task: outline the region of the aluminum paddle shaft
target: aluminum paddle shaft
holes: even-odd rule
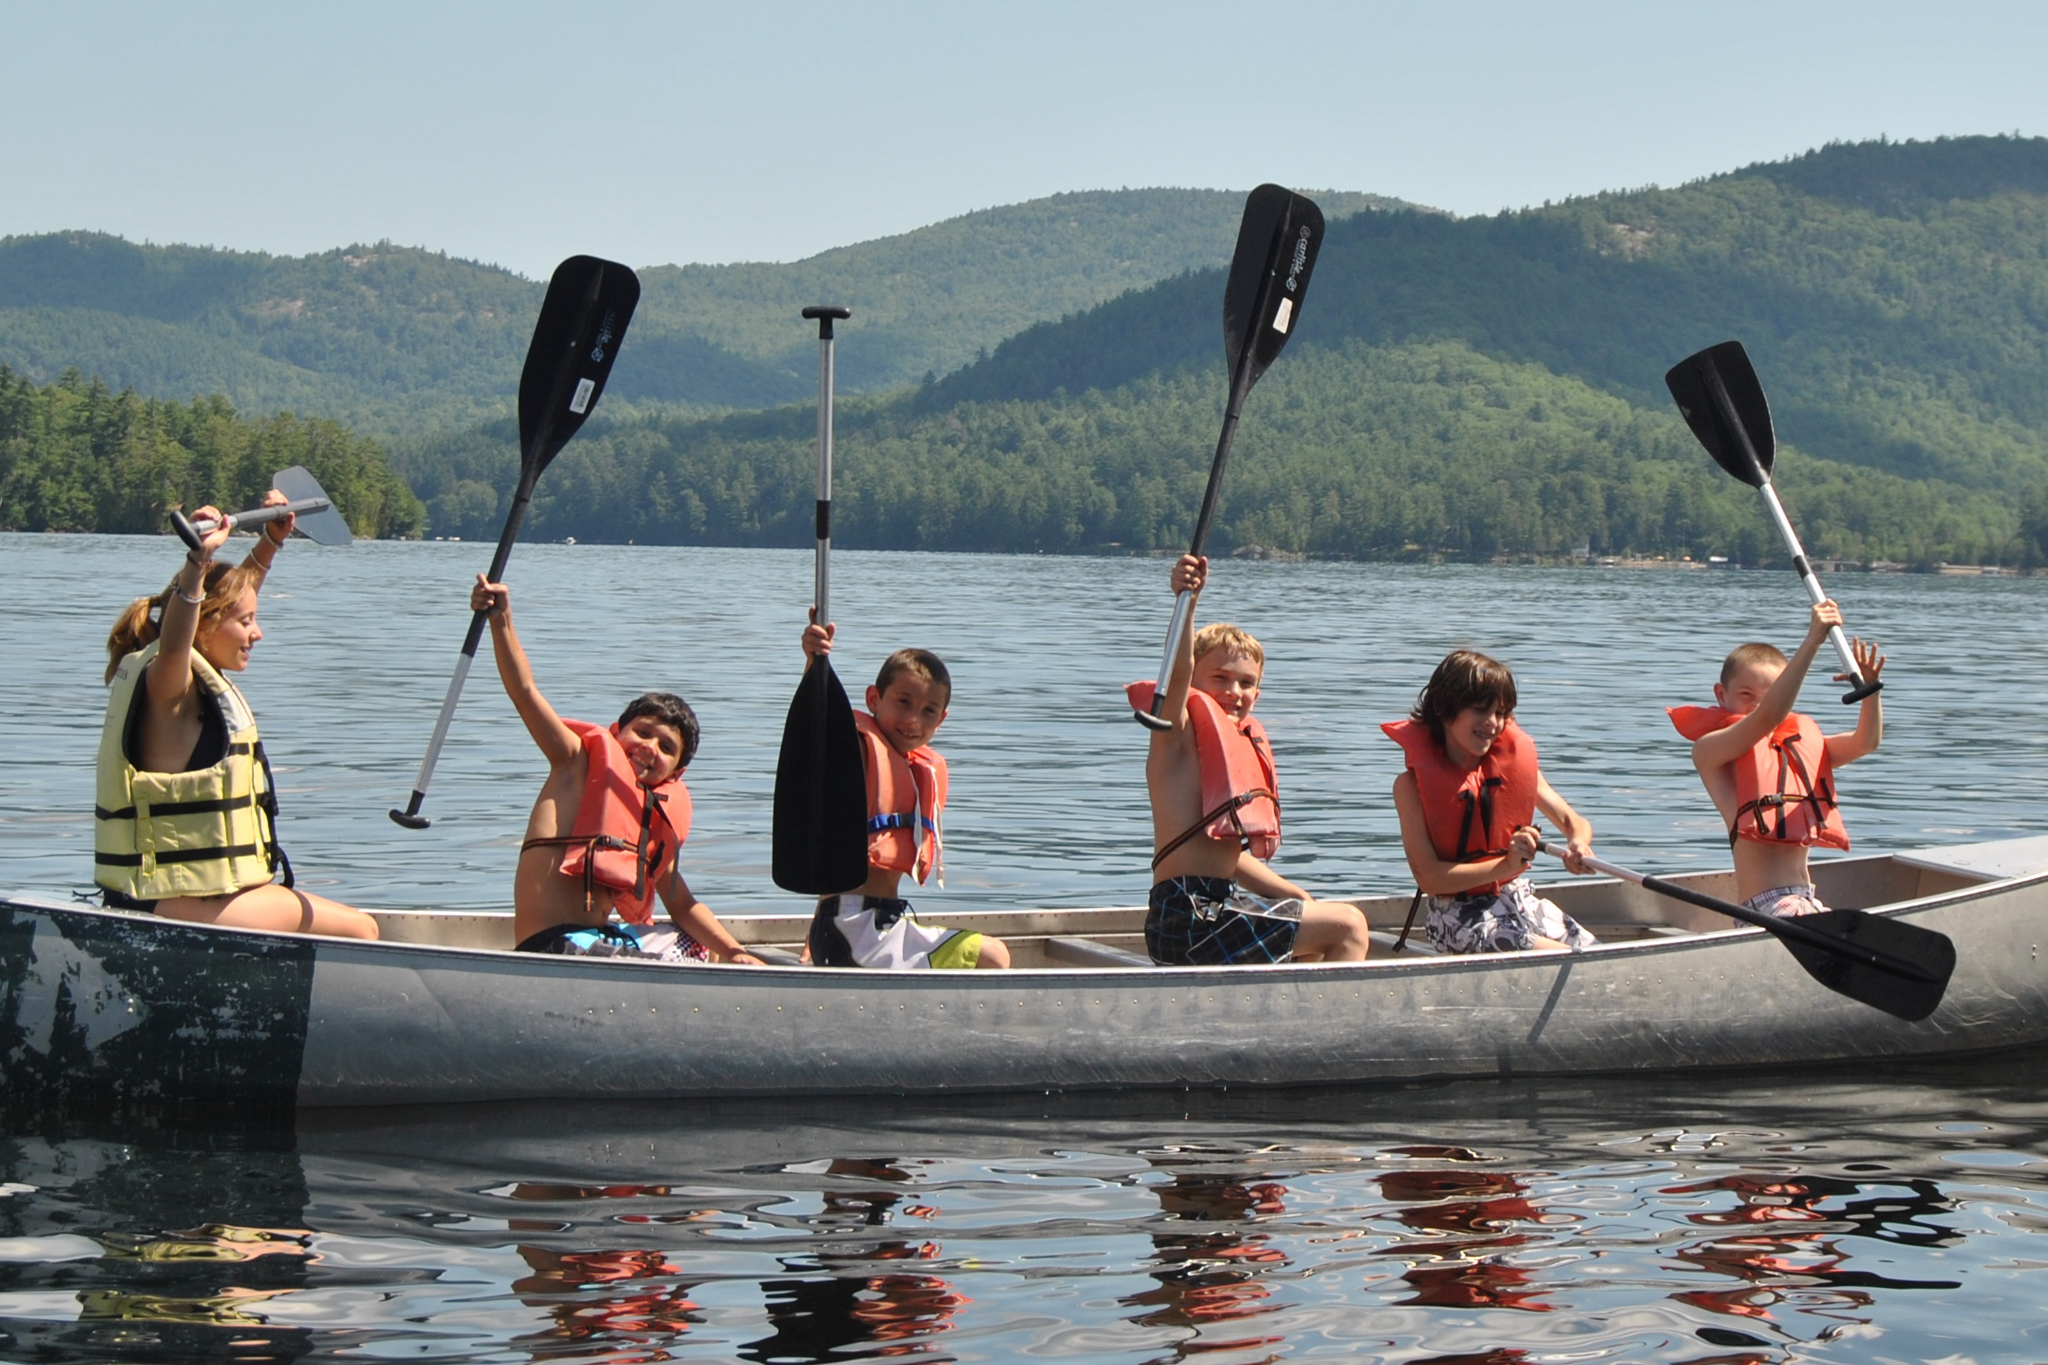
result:
[[[818,468],[815,513],[816,544],[814,594],[815,622],[822,626],[829,625],[829,576],[835,371],[834,366],[834,321],[850,318],[850,309],[839,306],[812,306],[802,309],[803,319],[817,321],[819,330]]]

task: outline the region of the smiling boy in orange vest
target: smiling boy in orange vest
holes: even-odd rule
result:
[[[1798,915],[1826,910],[1811,882],[1808,850],[1815,845],[1847,850],[1850,844],[1837,807],[1831,770],[1872,753],[1880,746],[1883,724],[1880,693],[1864,697],[1855,731],[1824,736],[1814,719],[1792,712],[1805,675],[1831,628],[1842,624],[1840,608],[1831,600],[1813,606],[1806,637],[1789,661],[1773,646],[1756,642],[1739,646],[1727,656],[1714,692],[1717,706],[1667,708],[1676,728],[1693,742],[1693,762],[1729,831],[1739,898],[1752,909],[1775,915]],[[1876,646],[1853,640],[1853,655],[1862,678],[1876,680],[1886,662]]]
[[[1161,965],[1229,965],[1300,961],[1357,961],[1367,956],[1370,935],[1363,913],[1348,904],[1318,901],[1265,863],[1279,844],[1279,806],[1275,770],[1263,727],[1249,715],[1260,693],[1265,660],[1259,642],[1235,626],[1216,624],[1184,632],[1158,713],[1171,728],[1152,731],[1146,769],[1156,848],[1145,932],[1148,952]],[[1189,555],[1176,562],[1169,579],[1173,591],[1198,595],[1207,578],[1208,559]],[[1125,689],[1133,707],[1146,711],[1154,700],[1155,684],[1141,681]]]
[[[943,887],[942,818],[948,787],[947,764],[928,742],[947,714],[951,689],[950,674],[938,656],[921,649],[902,649],[887,658],[865,696],[867,711],[854,713],[863,755],[868,804],[868,879],[859,889],[820,898],[808,937],[809,961],[827,967],[998,969],[1010,967],[1009,949],[999,938],[922,923],[898,892],[905,873],[921,884],[936,870]],[[812,624],[805,629],[801,644],[807,659],[831,653],[836,626]]]
[[[689,795],[680,778],[698,745],[697,719],[683,699],[663,692],[641,695],[610,728],[561,718],[538,689],[512,623],[509,588],[479,577],[471,597],[471,610],[487,612],[500,681],[551,768],[530,815],[515,874],[515,940],[520,951],[760,965],[690,891],[675,860],[691,824]],[[652,904],[657,892],[667,908],[675,929],[674,940],[653,925]],[[615,910],[625,924],[610,922]]]

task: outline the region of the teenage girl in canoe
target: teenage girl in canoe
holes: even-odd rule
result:
[[[204,535],[163,593],[131,602],[109,634],[107,681],[111,688],[96,765],[95,871],[106,905],[205,923],[376,939],[377,923],[360,910],[293,888],[291,870],[277,841],[275,788],[251,711],[227,675],[244,670],[262,633],[257,624],[258,590],[294,519],[269,523],[244,562],[233,567],[212,558],[231,532],[223,523]],[[224,521],[217,509],[205,506],[194,519]],[[286,501],[273,489],[264,505]]]
[[[1434,947],[1449,953],[1582,949],[1596,939],[1552,902],[1537,895],[1528,875],[1542,837],[1532,821],[1539,810],[1556,824],[1566,841],[1565,865],[1574,873],[1585,873],[1593,827],[1558,795],[1541,773],[1533,740],[1513,720],[1518,694],[1508,667],[1477,651],[1456,650],[1440,661],[1408,718],[1381,727],[1404,750],[1405,768],[1392,787],[1404,850],[1418,889],[1418,904],[1427,900],[1426,933]]]

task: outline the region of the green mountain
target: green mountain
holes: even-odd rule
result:
[[[1332,224],[1296,340],[1250,403],[1215,544],[1360,555],[1615,552],[1729,554],[1750,563],[1773,555],[1749,491],[1718,473],[1679,425],[1660,376],[1680,356],[1733,335],[1748,342],[1779,413],[1781,489],[1817,553],[1915,561],[2020,558],[2046,522],[2039,497],[2048,475],[2048,140],[1968,137],[1932,143],[1842,145],[1673,189],[1611,194],[1477,220],[1403,211],[1355,215]],[[843,407],[835,538],[848,545],[1016,549],[1167,548],[1184,542],[1206,472],[1224,385],[1218,331],[1221,270],[1193,271],[1014,335],[985,359],[912,393]],[[810,414],[795,407],[706,419],[621,415],[582,438],[550,473],[532,525],[537,536],[797,545],[808,535]],[[475,535],[492,523],[512,466],[502,429],[413,450],[403,464],[439,532]]]
[[[347,422],[376,436],[412,436],[508,414],[543,285],[500,269],[382,242],[294,258],[181,246],[141,246],[103,234],[76,232],[0,239],[0,364],[41,383],[74,368],[144,395],[184,401],[196,394],[223,394],[242,411],[290,410]],[[847,389],[900,387],[967,362],[1021,327],[1096,305],[1131,288],[1228,258],[1241,195],[1220,191],[1142,190],[1065,195],[982,212],[785,265],[661,266],[643,272],[644,299],[611,384],[611,405],[662,404],[744,409],[801,400],[815,390],[815,344],[798,313],[824,297],[856,308],[842,381]],[[1369,195],[1329,194],[1332,212],[1398,204]]]
[[[811,303],[845,303],[855,315],[840,327],[839,379],[850,390],[886,390],[958,369],[1026,326],[1079,312],[1167,277],[1228,264],[1244,202],[1242,191],[1147,189],[1069,193],[965,215],[896,236],[829,251],[789,265],[754,264],[663,266],[643,271],[642,318],[703,338],[789,374],[799,400],[815,390],[815,340],[792,321]],[[1415,206],[1379,195],[1309,190],[1329,218]]]
[[[1610,194],[1478,220],[1399,212],[1352,217],[1329,229],[1296,343],[1300,347],[1457,339],[1488,355],[1538,365],[1653,410],[1670,409],[1661,374],[1682,355],[1731,336],[1745,341],[1773,400],[1780,435],[1812,454],[1919,478],[2006,489],[2048,481],[2048,139],[1990,138],[1842,145],[1672,189]],[[920,400],[929,411],[965,400],[1018,399],[1120,385],[1143,374],[1216,368],[1217,280],[1195,274],[1119,300],[1063,325],[1028,328],[980,364],[937,383]]]

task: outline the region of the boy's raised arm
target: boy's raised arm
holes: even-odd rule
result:
[[[486,612],[491,629],[494,655],[502,685],[541,751],[553,767],[571,761],[582,751],[582,741],[562,720],[535,685],[529,662],[512,625],[509,588],[500,583],[489,583],[481,573],[471,595],[471,610]]]
[[[1170,667],[1165,695],[1160,701],[1158,715],[1172,724],[1172,730],[1155,732],[1155,736],[1182,732],[1187,726],[1187,698],[1193,674],[1193,606],[1198,606],[1199,595],[1206,581],[1208,562],[1206,556],[1184,555],[1174,564],[1169,584],[1175,596],[1184,591],[1190,593],[1197,600],[1191,606],[1188,628],[1181,633],[1179,649]]]
[[[1842,623],[1840,607],[1831,599],[1811,607],[1808,631],[1803,641],[1753,710],[1734,723],[1695,742],[1693,752],[1695,766],[1703,772],[1715,770],[1735,760],[1769,735],[1791,714],[1807,671],[1831,628]]]

